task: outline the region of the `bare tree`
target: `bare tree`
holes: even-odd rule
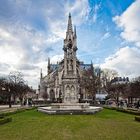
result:
[[[107,91],[108,95],[111,91],[112,93],[111,88],[111,81],[113,78],[118,76],[118,75],[117,71],[110,69],[102,69],[101,72],[101,87],[103,91],[104,89],[106,93]]]
[[[23,105],[23,100],[28,91],[30,91],[30,89],[26,81],[25,81],[22,73],[17,71],[12,71],[14,72],[10,72],[9,77],[8,77],[10,82],[10,86],[11,84],[10,89],[11,93],[14,99],[14,102],[17,97],[18,97],[20,101],[21,105]]]
[[[84,96],[89,96],[87,98],[93,99],[94,100],[95,99],[95,95],[97,91],[98,85],[97,83],[98,79],[96,78],[98,78],[94,73],[94,69],[92,64],[91,63],[91,68],[87,69],[82,71],[82,75],[80,83],[80,87],[83,87],[85,89],[85,93],[84,94],[87,94]],[[83,92],[82,94],[83,96]]]
[[[5,93],[6,88],[5,87],[5,81],[6,79],[2,77],[0,77],[0,103],[4,104],[5,103],[7,102],[7,97]]]
[[[10,82],[13,86],[11,86],[11,91],[13,95],[14,101],[15,102],[16,97],[21,97],[19,95],[22,93],[20,91],[22,90],[22,86],[20,85],[24,85],[25,81],[24,82],[23,74],[20,72],[16,71],[12,71],[12,73],[11,71],[8,77]]]
[[[1,92],[3,97],[6,97],[6,101],[8,98],[8,102],[10,109],[12,105],[11,101],[11,99],[12,93],[11,95],[12,91],[11,93],[11,87],[13,86],[9,81],[7,78],[4,78],[0,80],[1,86],[0,85],[1,89]]]
[[[10,108],[12,105],[12,103],[11,98],[13,97],[15,103],[15,99],[18,98],[19,98],[21,105],[23,104],[23,100],[27,93],[32,90],[28,85],[26,81],[24,80],[23,75],[22,73],[17,71],[12,71],[14,72],[10,72],[9,76],[6,78],[0,79],[0,93],[3,93],[4,96],[3,97],[5,96],[7,101],[8,98],[8,103]],[[3,91],[1,90],[4,89]]]
[[[140,77],[135,77],[137,78],[133,78],[133,80],[126,86],[125,91],[125,97],[129,98],[128,99],[128,102],[131,103],[133,103],[133,98],[140,98]]]

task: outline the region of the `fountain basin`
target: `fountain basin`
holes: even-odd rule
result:
[[[72,114],[70,115],[75,114],[94,114],[102,110],[104,108],[100,107],[90,106],[89,103],[75,103],[71,104],[65,103],[54,103],[49,106],[45,107],[38,107],[38,111],[43,112],[47,114],[53,115],[54,114]]]

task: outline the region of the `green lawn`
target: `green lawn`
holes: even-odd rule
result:
[[[11,115],[13,119],[13,121],[9,123],[0,126],[0,140],[140,140],[140,122],[138,122],[134,121],[134,115],[124,114],[126,113],[117,112],[113,110],[104,109],[104,110],[94,115],[48,115],[38,112],[35,110],[26,111],[21,113],[18,113],[14,115]]]

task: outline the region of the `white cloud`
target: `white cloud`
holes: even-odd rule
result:
[[[94,24],[97,20],[98,16],[98,12],[100,8],[101,4],[101,3],[98,5],[96,4],[93,9],[93,22]]]
[[[15,40],[17,39],[13,37],[10,33],[5,30],[1,28],[0,29],[0,41],[6,40],[7,41],[11,40]]]
[[[5,30],[0,28],[0,39],[1,37],[0,42],[0,62],[3,63],[12,65],[16,65],[19,64],[22,59],[24,54],[24,50],[20,47],[19,46],[19,40],[14,36],[13,35],[13,34]]]
[[[38,79],[40,68],[41,67],[40,62],[45,60],[48,56],[47,55],[44,51],[48,46],[46,44],[50,41],[46,40],[46,35],[41,32],[37,32],[31,28],[22,24],[22,25],[19,26],[15,25],[11,25],[1,28],[0,26],[0,68],[0,74],[8,75],[10,72],[11,71],[20,71],[24,74],[26,79],[28,80],[30,85],[34,85],[35,89],[36,88],[38,83],[34,84],[35,78],[33,77],[36,77],[38,81]],[[39,55],[42,54],[42,56]],[[27,72],[28,74],[28,75],[26,74]]]
[[[112,35],[108,32],[107,32],[101,37],[100,41],[102,41],[110,37]]]
[[[52,20],[49,21],[50,27],[50,31],[51,29],[50,33],[51,31],[52,36],[48,38],[50,42],[50,38],[52,42],[53,39],[53,43],[55,40],[55,42],[59,40],[64,38],[65,36],[65,32],[66,28],[65,30],[64,25],[61,19],[56,20],[55,22]]]
[[[77,1],[70,2],[68,1],[63,4],[64,7],[62,8],[61,6],[63,5],[55,4],[55,6],[49,7],[46,11],[46,19],[47,23],[49,26],[50,31],[51,35],[52,36],[47,39],[50,41],[55,41],[55,42],[60,40],[64,38],[65,38],[66,27],[67,25],[67,20],[69,13],[69,11],[72,15],[72,20],[74,25],[78,25],[78,26],[85,22],[87,20],[90,8],[89,9],[89,4],[87,0],[75,0]],[[57,15],[59,16],[56,16]]]
[[[65,7],[66,15],[67,16],[70,11],[73,15],[73,20],[75,24],[79,25],[87,20],[90,9],[89,4],[87,0],[77,0],[71,4],[70,3],[66,3]]]
[[[139,66],[140,60],[140,49],[136,48],[129,48],[128,46],[123,48],[122,48],[116,52],[116,53],[105,59],[105,63],[100,65],[102,66],[100,67],[105,68],[114,69],[122,76],[127,76],[132,77],[139,76],[140,74],[140,64]]]
[[[117,26],[122,28],[121,37],[125,39],[126,41],[135,43],[135,45],[140,47],[140,13],[139,15],[140,11],[140,0],[136,0],[133,4],[128,7],[127,9],[122,15],[114,17],[113,20],[117,23],[115,24],[119,25]]]
[[[54,56],[50,59],[50,60],[52,64],[56,64],[56,63],[61,61],[64,57],[63,55],[56,55]]]
[[[23,54],[20,48],[7,45],[3,45],[5,46],[0,46],[0,62],[7,63],[8,64],[12,64],[10,65],[15,64],[19,64],[21,59],[23,58]]]
[[[61,38],[55,35],[49,35],[46,41],[46,42],[50,44],[58,42]],[[60,36],[61,36],[61,35],[60,34]]]
[[[134,46],[130,48],[131,47],[124,47],[119,50],[114,54],[105,59],[105,63],[100,65],[102,66],[100,67],[113,69],[117,70],[120,75],[123,76],[135,77],[140,75],[140,48],[139,50],[140,44],[140,29],[139,25],[140,21],[140,0],[137,0],[131,4],[120,16],[115,16],[113,19],[113,20],[121,30],[121,34],[120,35],[124,40],[121,45],[125,45],[125,41],[126,42],[134,43]]]

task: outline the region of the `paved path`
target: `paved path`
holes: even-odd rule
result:
[[[14,105],[13,104],[11,108],[10,109],[8,105],[0,105],[0,113],[8,112],[12,112],[18,110],[16,109],[24,108],[28,108],[28,106]]]
[[[0,105],[0,110],[5,108],[9,108],[9,105]],[[12,105],[12,108],[16,108],[15,107],[17,108],[21,106],[22,105]]]

